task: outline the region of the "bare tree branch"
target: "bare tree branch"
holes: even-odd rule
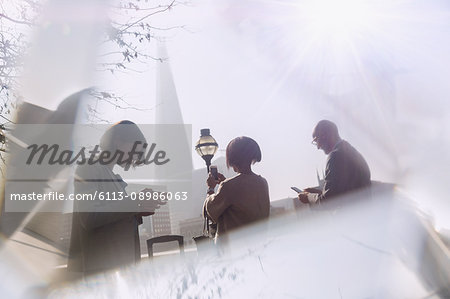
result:
[[[3,18],[15,23],[20,24],[28,25],[29,26],[33,26],[33,24],[27,21],[22,21],[13,19],[1,13],[0,14],[0,19]]]
[[[117,72],[126,73],[130,72],[141,73],[146,70],[146,64],[150,61],[163,61],[167,58],[157,57],[148,52],[148,44],[153,40],[162,40],[162,35],[172,30],[187,29],[183,26],[161,27],[150,23],[151,17],[168,11],[183,1],[171,0],[168,4],[160,5],[153,3],[147,3],[137,0],[119,0],[119,5],[110,6],[112,16],[109,25],[103,36],[103,40],[98,46],[105,46],[105,51],[98,56],[100,60],[96,67],[99,72],[109,72],[113,74]],[[5,22],[0,22],[0,117],[10,114],[20,96],[16,90],[20,90],[19,79],[23,66],[21,55],[31,45],[28,36],[29,28],[35,26],[35,20],[41,13],[43,6],[39,0],[18,0],[17,6],[8,6],[8,12],[0,2],[0,21],[5,20]],[[131,109],[141,111],[146,111],[154,109],[134,107],[128,103],[120,96],[116,96],[111,93],[103,93],[99,92],[96,97],[98,101],[102,101],[118,109]],[[100,116],[95,107],[91,107],[90,113],[92,121],[101,122],[108,122]]]
[[[130,24],[124,28],[119,31],[122,32],[123,32],[128,29],[132,27],[146,19],[156,14],[157,14],[170,10],[173,6],[176,1],[177,0],[173,0],[167,7],[163,9],[149,14],[145,16]]]

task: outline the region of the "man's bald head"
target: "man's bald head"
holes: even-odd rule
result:
[[[331,152],[336,144],[340,139],[339,133],[336,124],[328,120],[322,120],[317,123],[314,129],[312,135],[313,139],[316,143],[318,148],[323,150],[327,155]]]
[[[319,121],[314,129],[313,136],[314,138],[314,133],[319,134],[325,134],[330,135],[339,136],[338,129],[335,123],[332,122],[328,120],[323,120]]]

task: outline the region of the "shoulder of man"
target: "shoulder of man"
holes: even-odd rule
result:
[[[350,154],[351,155],[358,152],[350,143],[343,139],[329,155],[329,157],[342,157]]]

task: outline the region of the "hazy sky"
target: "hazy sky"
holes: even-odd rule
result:
[[[296,195],[289,186],[304,188],[316,184],[316,171],[322,173],[327,157],[311,144],[311,133],[316,121],[327,118],[336,122],[343,138],[353,144],[366,158],[370,166],[373,180],[397,183],[406,194],[439,219],[439,224],[450,227],[450,223],[443,221],[450,213],[450,206],[446,200],[449,190],[447,167],[450,163],[448,152],[450,141],[450,106],[448,102],[450,69],[449,15],[450,7],[445,1],[318,1],[221,1],[219,5],[214,1],[202,0],[188,6],[178,6],[154,19],[155,25],[162,26],[184,25],[189,30],[177,30],[161,33],[168,36],[166,44],[184,122],[192,125],[193,145],[198,140],[200,128],[209,128],[220,145],[219,157],[232,138],[243,135],[254,138],[260,144],[263,154],[263,161],[255,166],[255,171],[268,179],[272,200]],[[142,111],[105,108],[102,117],[113,122],[127,118],[138,123],[154,123],[156,62],[150,62],[144,72],[113,76],[99,76],[94,82],[121,95],[133,106],[148,110]],[[204,162],[193,152],[194,167],[202,167]],[[148,51],[154,53],[157,41]]]

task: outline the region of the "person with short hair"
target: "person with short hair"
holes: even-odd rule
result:
[[[369,167],[363,156],[351,145],[340,137],[336,124],[328,120],[321,120],[315,127],[312,135],[313,139],[312,143],[319,149],[323,150],[328,157],[325,172],[323,189],[307,188],[302,192],[298,194],[299,200],[304,203],[316,203],[349,193],[370,186],[371,182],[371,176]]]
[[[228,145],[226,151],[226,162],[228,168],[232,167],[238,174],[231,178],[225,179],[224,175],[219,172],[217,181],[210,173],[206,183],[209,187],[207,197],[204,203],[204,209],[209,217],[217,224],[216,238],[220,237],[231,230],[236,229],[250,223],[268,218],[270,208],[269,189],[266,179],[252,171],[251,165],[261,161],[262,154],[258,144],[253,139],[244,136],[233,139]],[[215,194],[214,189],[217,184],[220,185]]]
[[[107,194],[112,197],[124,198],[120,201],[74,202],[74,208],[68,266],[68,270],[74,272],[80,272],[86,275],[137,263],[141,257],[138,226],[143,223],[142,217],[152,215],[161,203],[156,201],[144,201],[145,206],[141,212],[135,211],[123,211],[119,208],[129,208],[130,203],[125,189],[127,185],[118,174],[113,173],[113,168],[117,165],[125,169],[142,164],[139,155],[131,155],[133,148],[143,152],[143,145],[146,141],[144,135],[135,123],[126,120],[117,123],[110,127],[103,135],[100,141],[101,154],[108,152],[113,157],[108,164],[98,163],[91,165],[86,164],[78,166],[76,170],[76,179],[74,183],[74,194]],[[99,210],[99,208],[113,208],[109,211]],[[145,189],[140,192],[146,192],[151,189]]]

